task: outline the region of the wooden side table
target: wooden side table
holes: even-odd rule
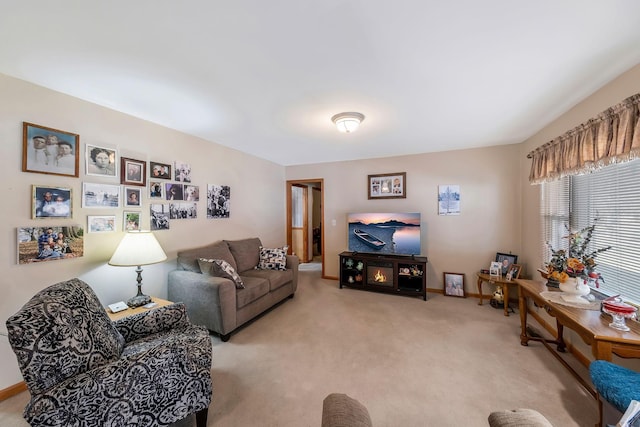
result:
[[[107,313],[111,321],[115,321],[125,317],[131,316],[140,313],[144,312],[172,304],[174,302],[154,297],[152,297],[152,301],[158,304],[151,308],[147,309],[142,306],[134,308],[130,307],[124,310],[120,311],[116,313],[112,313],[107,307],[106,309]]]
[[[478,272],[477,274],[478,278],[477,285],[480,297],[479,305],[483,305],[483,299],[482,286],[483,282],[492,283],[502,288],[504,297],[504,315],[509,317],[509,285],[518,285],[515,281],[511,280],[507,280],[501,277],[491,276],[488,274]]]

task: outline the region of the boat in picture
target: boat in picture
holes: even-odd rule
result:
[[[362,241],[370,246],[374,248],[379,249],[383,248],[386,244],[385,242],[373,235],[359,229],[354,229],[353,233],[357,237]]]

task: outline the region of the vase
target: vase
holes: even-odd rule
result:
[[[589,294],[591,290],[589,286],[585,282],[582,278],[576,278],[570,277],[564,282],[559,284],[559,287],[562,292],[562,299],[568,302],[587,304],[590,302],[582,297]]]

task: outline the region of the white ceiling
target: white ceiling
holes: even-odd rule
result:
[[[499,0],[114,0],[101,2],[74,0],[0,0],[0,72],[285,165],[292,165],[460,149],[521,142],[623,72],[640,62],[640,0],[547,0],[527,1]],[[351,134],[338,133],[329,118],[342,111],[358,111],[367,116],[358,132]]]

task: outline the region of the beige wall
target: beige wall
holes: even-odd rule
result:
[[[520,254],[520,203],[518,173],[520,151],[516,145],[377,159],[295,166],[285,168],[287,180],[324,178],[324,237],[325,275],[338,277],[339,253],[347,249],[347,214],[351,212],[420,212],[422,223],[422,254],[428,257],[428,288],[442,289],[442,272],[466,273],[466,292],[476,292],[475,273],[481,268],[487,268],[497,252]],[[369,200],[367,190],[367,174],[407,172],[406,199]],[[454,216],[439,216],[437,202],[438,185],[461,185],[461,214]]]
[[[191,163],[193,183],[200,186],[201,201],[198,206],[198,220],[172,220],[170,230],[155,232],[169,258],[166,263],[144,267],[143,280],[144,290],[149,294],[166,298],[166,273],[174,267],[176,252],[181,249],[204,244],[223,238],[230,239],[254,236],[260,237],[265,245],[281,245],[285,243],[285,192],[284,167],[141,120],[0,74],[0,160],[4,177],[3,207],[0,211],[2,238],[0,257],[2,261],[2,297],[0,301],[0,363],[3,367],[0,373],[0,390],[21,381],[15,358],[7,343],[5,320],[19,309],[33,294],[51,284],[76,276],[88,282],[105,305],[135,295],[135,273],[133,268],[111,267],[106,264],[122,236],[122,209],[81,209],[81,182],[100,182],[119,184],[119,179],[84,176],[85,166],[81,161],[80,178],[62,177],[21,171],[23,121],[79,134],[82,160],[86,143],[117,148],[120,155],[137,159],[171,163],[176,160]],[[85,256],[81,258],[18,266],[16,252],[16,227],[80,223],[86,228],[86,216],[98,214],[116,214],[118,232],[105,234],[89,234],[85,236]],[[73,220],[31,220],[31,184],[72,187],[73,195]],[[231,217],[227,219],[206,219],[206,188],[207,184],[222,184],[231,186]],[[142,227],[149,228],[148,199],[143,197]]]

